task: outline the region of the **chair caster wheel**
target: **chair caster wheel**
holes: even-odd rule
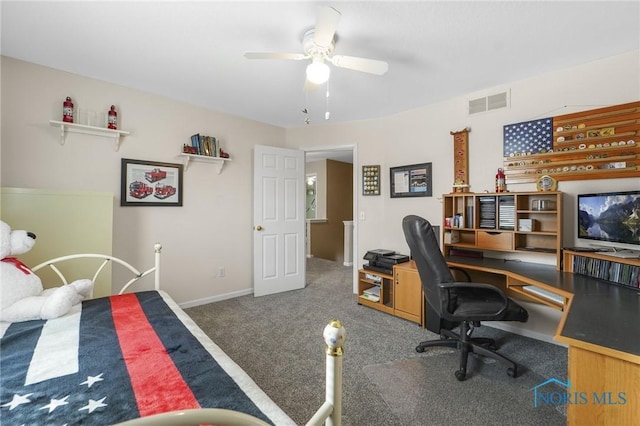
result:
[[[421,353],[423,353],[425,350],[425,348],[421,346],[418,346],[415,348],[416,352]]]
[[[455,376],[458,381],[464,381],[466,377],[466,372],[465,372],[461,370],[457,370],[455,373]]]
[[[513,367],[515,368],[508,368],[507,371],[507,375],[513,378],[517,377],[517,367]]]

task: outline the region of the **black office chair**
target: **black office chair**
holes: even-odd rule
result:
[[[527,322],[528,312],[512,300],[507,298],[499,288],[489,284],[456,282],[439,247],[434,230],[428,221],[415,215],[409,215],[402,220],[403,231],[421,280],[423,291],[428,303],[450,328],[440,328],[440,340],[422,342],[416,348],[416,352],[424,352],[425,348],[437,346],[456,347],[461,351],[460,368],[455,373],[455,377],[461,381],[466,379],[467,359],[470,352],[495,359],[508,365],[507,374],[512,377],[516,377],[518,373],[516,363],[495,352],[496,344],[491,338],[471,338],[473,329],[480,326],[480,321],[514,321]],[[450,330],[459,325],[459,334]]]

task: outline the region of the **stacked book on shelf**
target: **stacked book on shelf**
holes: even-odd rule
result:
[[[215,137],[197,134],[191,136],[191,149],[187,152],[185,144],[185,152],[194,154],[199,155],[214,157],[221,157],[221,152],[219,142]]]
[[[378,302],[380,299],[380,289],[381,287],[376,285],[365,290],[363,292],[360,296],[361,297],[368,300],[375,302]]]
[[[631,265],[612,261],[580,256],[574,256],[574,260],[573,271],[576,273],[594,277],[631,287],[640,288],[640,266]]]

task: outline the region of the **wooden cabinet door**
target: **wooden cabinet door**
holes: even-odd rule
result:
[[[395,315],[418,323],[422,325],[423,313],[423,297],[420,278],[417,271],[413,265],[413,261],[409,263],[395,266],[394,271],[394,284],[395,288],[394,295],[394,305]]]

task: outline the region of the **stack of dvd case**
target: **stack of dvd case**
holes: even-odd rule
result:
[[[501,197],[499,199],[499,229],[511,230],[515,229],[515,213],[514,196]]]
[[[479,227],[489,229],[496,229],[496,198],[492,196],[488,196],[486,197],[479,197],[479,207],[480,211],[479,216]]]

